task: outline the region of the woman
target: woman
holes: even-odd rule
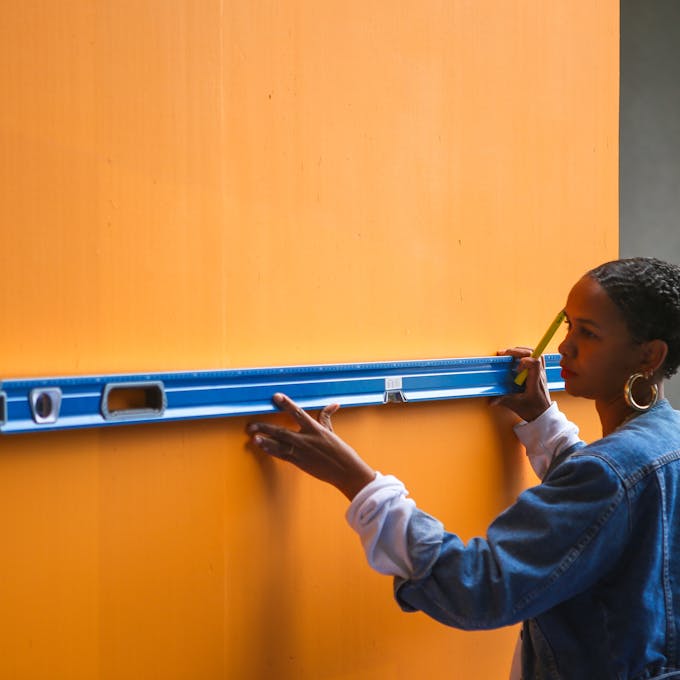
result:
[[[513,678],[582,680],[680,678],[680,450],[680,416],[663,397],[663,379],[675,374],[680,362],[680,267],[645,257],[609,262],[591,271],[575,284],[566,301],[567,335],[559,347],[566,392],[595,401],[604,437],[588,446],[579,440],[576,428],[551,404],[542,364],[525,349],[508,350],[529,373],[525,392],[496,399],[524,419],[515,429],[543,483],[527,490],[490,525],[486,537],[463,543],[457,535],[446,532],[439,521],[416,508],[399,480],[376,472],[332,431],[331,418],[338,405],[324,408],[316,422],[284,395],[275,395],[275,404],[292,415],[301,429],[297,432],[262,422],[247,427],[255,445],[270,455],[287,460],[314,476],[337,487],[351,502],[346,518],[360,535],[371,567],[395,577],[395,598],[405,611],[420,610],[442,622],[463,629],[489,629],[522,622],[521,671],[513,665]]]

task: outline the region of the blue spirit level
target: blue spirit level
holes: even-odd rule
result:
[[[490,357],[298,366],[147,374],[80,376],[4,380],[0,382],[0,432],[6,434],[106,426],[260,414],[276,411],[271,396],[282,391],[306,409],[317,409],[334,402],[344,406],[361,406],[397,402],[408,402],[503,395],[513,390],[512,358]],[[560,376],[559,355],[545,355],[549,390],[562,390],[565,386]]]

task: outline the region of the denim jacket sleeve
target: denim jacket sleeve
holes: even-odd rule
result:
[[[541,485],[526,490],[513,505],[500,515],[489,527],[486,538],[474,538],[466,544],[456,535],[444,531],[440,522],[420,510],[415,510],[409,525],[408,538],[414,571],[411,579],[395,578],[395,597],[405,611],[422,611],[441,622],[461,629],[484,629],[500,627],[533,617],[589,588],[615,565],[630,533],[628,504],[622,481],[605,460],[584,451],[555,462]]]

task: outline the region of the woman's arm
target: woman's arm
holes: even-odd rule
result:
[[[582,443],[578,435],[578,427],[567,419],[559,410],[556,403],[551,401],[543,357],[539,358],[531,357],[531,348],[516,347],[499,352],[499,355],[510,356],[518,360],[517,371],[527,370],[528,374],[523,391],[508,394],[493,400],[491,404],[504,406],[517,414],[522,420],[514,426],[515,434],[524,446],[531,465],[539,478],[543,479],[554,459],[561,453]]]
[[[317,422],[284,394],[276,394],[274,402],[296,421],[300,429],[296,432],[287,428],[265,423],[250,423],[248,430],[254,444],[268,454],[290,462],[311,475],[336,487],[351,501],[346,517],[351,527],[358,533],[369,563],[378,572],[403,578],[411,578],[416,574],[429,569],[438,552],[443,536],[443,526],[432,517],[423,522],[427,530],[416,532],[420,539],[416,543],[407,541],[407,531],[416,507],[399,479],[377,473],[348,445],[333,432],[331,416],[340,408],[335,404],[323,408]],[[517,435],[526,447],[530,462],[539,477],[543,477],[555,456],[578,441],[578,429],[560,413],[555,404],[550,404],[543,363],[529,357],[530,349],[516,348],[505,352],[524,359],[520,366],[529,370],[526,392],[500,398],[495,401],[527,416],[539,412],[539,416],[530,422],[522,421],[514,427]]]

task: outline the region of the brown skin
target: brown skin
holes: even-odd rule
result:
[[[274,399],[275,404],[290,415],[300,428],[297,432],[268,423],[252,423],[247,428],[247,433],[251,435],[253,444],[262,449],[265,453],[292,463],[309,474],[336,487],[351,501],[360,490],[375,478],[375,471],[363,461],[353,449],[333,432],[331,417],[340,407],[336,404],[331,404],[322,410],[317,421],[286,396],[282,394],[275,394]]]
[[[498,405],[503,406],[511,410],[524,420],[531,421],[537,418],[549,407],[551,403],[545,371],[545,363],[543,358],[531,358],[532,348],[516,347],[498,352],[498,355],[511,356],[518,360],[517,369],[518,373],[526,369],[528,373],[524,391],[505,395],[491,400],[491,405]]]
[[[599,284],[588,276],[583,276],[570,291],[565,309],[568,332],[560,347],[567,394],[594,399],[605,437],[635,413],[625,402],[622,389],[630,375],[637,372],[644,373],[650,378],[637,381],[635,396],[638,403],[647,403],[651,383],[658,385],[659,397],[663,396],[663,365],[668,349],[666,343],[660,340],[638,343],[633,339],[619,310]],[[247,429],[253,444],[268,454],[292,463],[309,474],[336,487],[350,500],[375,477],[375,471],[346,443],[333,432],[331,417],[340,407],[335,403],[320,411],[318,422],[283,394],[278,394],[274,396],[275,404],[290,415],[299,427],[298,431],[266,423],[251,423]],[[529,348],[518,347],[500,352],[519,359],[519,370],[528,369],[525,391],[496,398],[492,403],[505,406],[527,421],[535,419],[551,404],[542,360],[531,358]]]
[[[668,350],[667,344],[660,339],[637,343],[630,333],[621,313],[601,286],[592,278],[585,276],[571,289],[566,307],[568,333],[558,349],[562,357],[561,364],[565,372],[565,389],[571,395],[593,399],[602,425],[603,436],[609,434],[635,413],[626,403],[623,395],[625,382],[634,373],[642,373],[650,377],[637,381],[634,395],[639,403],[647,403],[650,399],[650,385],[655,383],[659,391],[659,398],[663,397],[663,366]]]

